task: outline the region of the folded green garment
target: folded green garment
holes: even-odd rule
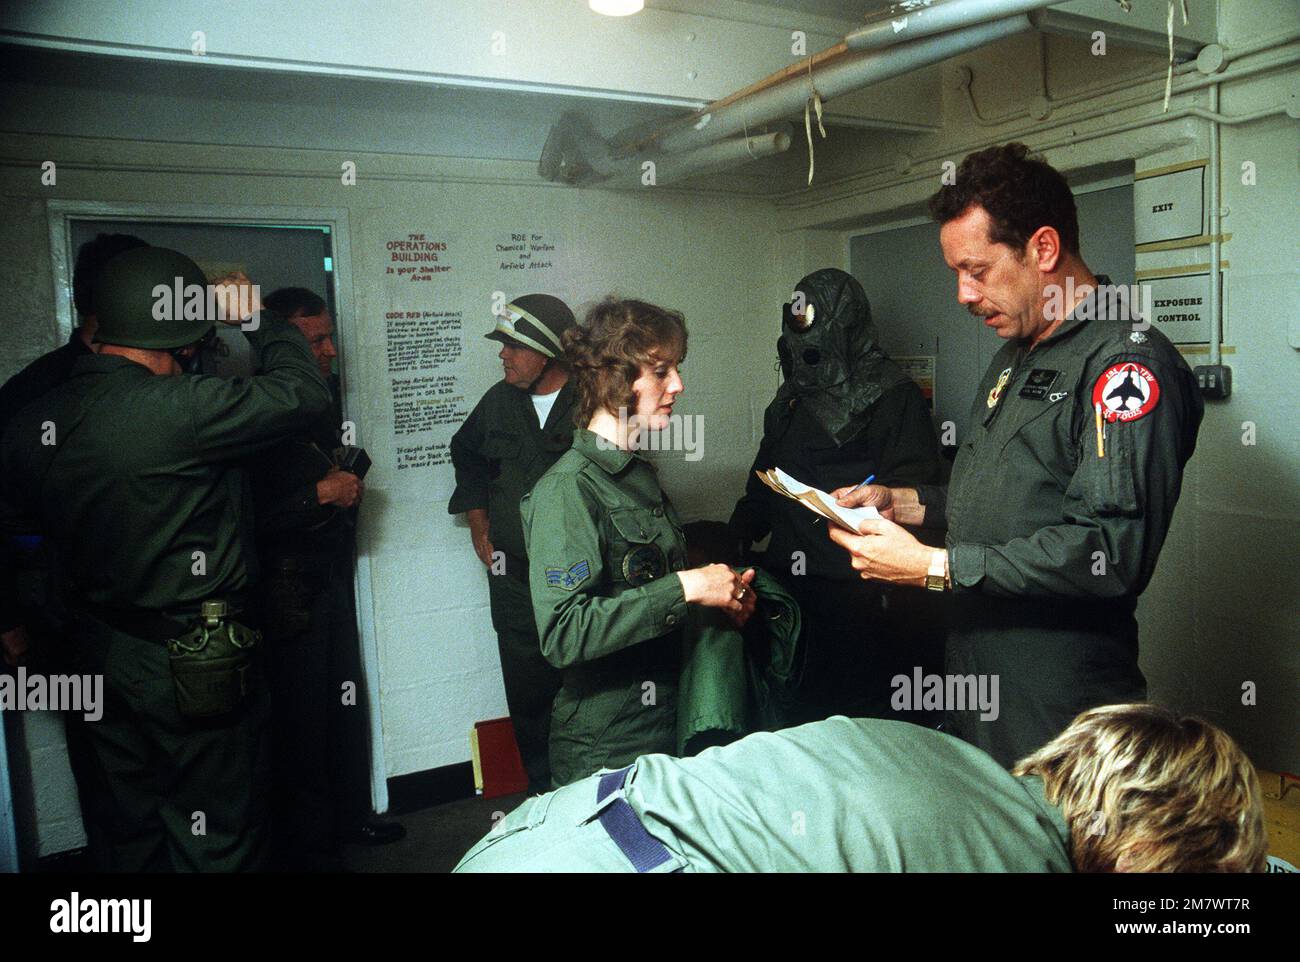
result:
[[[751,587],[757,595],[757,608],[743,631],[735,628],[725,614],[714,608],[691,606],[691,619],[684,634],[677,716],[677,748],[680,756],[692,755],[711,745],[724,744],[754,731],[779,729],[785,726],[790,692],[795,684],[796,655],[801,623],[800,609],[794,599],[775,578],[758,568]]]

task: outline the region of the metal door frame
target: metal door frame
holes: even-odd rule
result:
[[[355,404],[347,359],[351,349],[359,352],[350,246],[351,236],[347,209],[324,207],[50,200],[46,203],[58,330],[63,341],[71,335],[75,322],[70,294],[76,253],[71,250],[71,222],[76,220],[141,221],[269,227],[290,224],[330,227],[337,331],[340,343],[340,378],[344,387],[344,417],[355,422],[359,406]],[[379,689],[379,661],[369,557],[363,539],[358,539],[354,583],[363,675],[369,713],[371,798],[376,813],[388,811],[388,796]]]

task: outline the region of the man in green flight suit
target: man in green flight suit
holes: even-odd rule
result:
[[[488,390],[449,444],[457,482],[448,507],[450,514],[467,513],[475,552],[487,569],[492,622],[496,634],[508,707],[531,792],[547,791],[551,784],[548,751],[551,705],[560,685],[560,674],[541,655],[528,581],[528,562],[519,509],[520,500],[572,444],[574,397],[560,336],[576,322],[571,310],[560,298],[545,294],[528,294],[509,302],[497,315],[495,329],[484,337],[500,342],[504,379]]]
[[[240,274],[210,289],[198,265],[177,251],[143,247],[120,254],[106,264],[95,286],[99,352],[77,359],[67,383],[23,408],[5,429],[0,476],[0,527],[41,531],[53,541],[65,581],[80,673],[104,675],[103,717],[86,728],[104,790],[93,798],[92,831],[104,840],[96,849],[101,868],[114,871],[236,871],[262,868],[267,855],[268,699],[257,659],[257,634],[240,623],[246,593],[255,573],[246,487],[234,462],[306,428],[329,408],[330,394],[300,333],[270,312],[258,313],[256,289]],[[262,373],[242,380],[190,375],[201,340],[213,332],[213,314],[228,324],[241,324],[262,359]]]
[[[945,734],[901,721],[836,717],[773,733],[759,733],[690,758],[648,754],[624,769],[594,775],[527,802],[499,821],[461,860],[457,872],[1155,872],[1264,871],[1266,842],[1260,786],[1249,760],[1224,732],[1205,722],[1151,704],[1103,706],[1080,715],[1060,736],[1007,772],[984,752]]]
[[[840,504],[873,504],[885,517],[863,523],[860,536],[831,531],[863,577],[953,592],[944,662],[950,677],[999,679],[1001,695],[998,717],[985,719],[969,705],[946,705],[948,728],[1008,765],[1054,737],[1077,713],[1090,706],[1146,698],[1146,684],[1138,665],[1137,599],[1151,578],[1179,496],[1184,465],[1192,454],[1204,408],[1192,372],[1170,340],[1138,316],[1124,289],[1094,275],[1080,257],[1077,215],[1071,191],[1060,173],[1015,143],[972,153],[931,201],[945,259],[958,276],[958,300],[1006,340],[979,387],[948,487],[864,488],[851,496],[842,488]],[[922,545],[899,524],[930,525],[947,515],[946,550]]]

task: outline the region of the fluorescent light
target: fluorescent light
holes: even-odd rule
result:
[[[626,16],[640,12],[644,7],[644,0],[589,0],[589,5],[592,10],[597,13],[610,16]]]

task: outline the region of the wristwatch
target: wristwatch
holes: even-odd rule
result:
[[[930,590],[943,591],[947,590],[947,551],[939,549],[932,553],[930,566],[925,578],[925,587]]]

